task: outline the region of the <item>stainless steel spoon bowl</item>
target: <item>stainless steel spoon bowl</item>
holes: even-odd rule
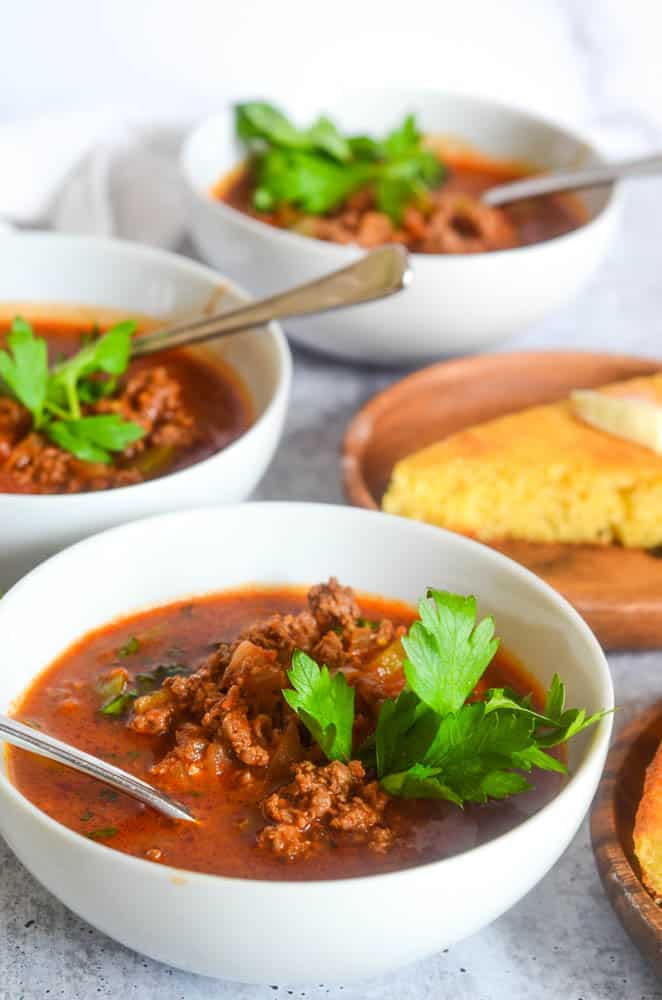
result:
[[[197,822],[187,808],[142,780],[98,758],[0,713],[0,738],[13,745],[50,759],[88,775],[150,806],[170,818],[192,822]]]

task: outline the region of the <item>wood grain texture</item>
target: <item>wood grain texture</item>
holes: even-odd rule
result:
[[[661,371],[662,363],[628,356],[573,352],[540,352],[490,355],[442,363],[413,374],[374,397],[354,416],[347,429],[343,445],[342,472],[346,495],[352,504],[378,510],[393,467],[399,459],[470,425],[536,405],[564,399],[572,389],[596,386]],[[531,569],[562,593],[581,613],[606,648],[662,648],[662,559],[641,550],[580,545],[515,542],[488,543]]]
[[[662,739],[662,701],[638,717],[620,733],[609,753],[605,770],[591,814],[591,835],[593,849],[602,884],[613,908],[627,932],[653,965],[658,975],[662,975],[662,911],[642,885],[633,846],[633,830],[635,814],[642,794],[646,769],[653,758]]]

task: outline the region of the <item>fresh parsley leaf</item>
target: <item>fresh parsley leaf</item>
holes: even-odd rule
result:
[[[13,321],[7,340],[9,351],[0,351],[0,375],[16,397],[32,414],[35,426],[39,426],[42,420],[48,380],[48,362],[46,341],[42,338],[35,338],[31,325],[17,316]]]
[[[323,214],[340,206],[348,196],[368,183],[372,174],[372,167],[363,163],[349,164],[345,166],[307,152],[279,149],[272,149],[256,159],[254,167],[257,182],[254,194],[254,204],[259,211],[270,211],[282,204],[291,204],[310,214]]]
[[[81,416],[80,402],[77,391],[77,384],[80,379],[96,372],[101,372],[113,376],[121,375],[126,369],[129,360],[132,336],[136,328],[135,321],[126,321],[112,327],[102,336],[89,342],[74,356],[56,366],[50,377],[48,392],[58,406],[64,404],[68,405],[70,418],[77,419]]]
[[[421,764],[415,764],[406,771],[388,775],[382,779],[381,784],[385,791],[394,796],[405,798],[422,798],[443,799],[462,807],[463,801],[449,786],[445,785],[440,777],[439,769]]]
[[[404,737],[409,734],[416,721],[425,710],[417,695],[412,691],[403,690],[395,700],[388,699],[383,702],[379,714],[375,732],[374,749],[374,762],[380,777],[407,766],[402,760],[402,749],[403,743],[409,748],[409,740],[405,742]]]
[[[494,620],[489,616],[476,626],[476,601],[473,596],[468,597],[430,589],[427,598],[419,603],[420,620],[412,625],[407,636],[401,640],[408,656],[403,665],[407,682],[423,702],[440,715],[457,711],[471,693],[497,650],[498,642],[494,637]]]
[[[352,154],[355,159],[376,161],[384,158],[385,153],[383,144],[371,137],[363,135],[351,137],[347,140]]]
[[[127,446],[143,437],[145,433],[144,429],[134,422],[124,420],[119,414],[102,414],[82,417],[78,419],[54,421],[46,426],[46,433],[58,446],[72,453],[78,458],[85,461],[108,464],[111,460],[111,452],[122,452]]]
[[[544,770],[552,771],[563,774],[567,774],[567,766],[560,760],[552,756],[535,744],[531,744],[522,751],[515,751],[511,755],[514,766],[520,769],[528,772],[534,767]]]
[[[304,134],[311,148],[323,151],[336,160],[345,162],[351,159],[352,153],[348,140],[343,136],[332,121],[325,116],[320,116],[314,124]]]
[[[297,129],[282,112],[273,106],[264,102],[249,102],[235,106],[235,118],[237,134],[245,142],[250,145],[259,140],[274,146],[293,150],[322,152],[339,161],[349,160],[351,156],[351,147],[331,120],[322,115],[310,128],[303,130]]]
[[[514,771],[500,771],[496,770],[488,773],[481,779],[480,788],[481,793],[487,798],[501,799],[530,790],[532,787],[524,776]]]
[[[301,650],[296,650],[292,659],[292,668],[287,674],[293,688],[284,690],[283,694],[287,703],[297,714],[329,760],[350,761],[352,753],[352,733],[354,717],[354,690],[347,682],[343,673],[338,672],[332,678],[327,667],[320,668],[315,661]]]
[[[100,399],[109,397],[117,390],[118,382],[117,377],[102,378],[94,377],[84,377],[79,380],[77,388],[78,396],[81,402],[91,404],[98,402]]]
[[[120,451],[144,435],[143,429],[133,422],[123,420],[118,414],[82,415],[81,403],[92,403],[116,390],[118,376],[125,371],[129,359],[131,338],[136,326],[133,320],[118,324],[102,336],[89,339],[75,356],[58,364],[49,373],[47,346],[44,338],[36,337],[29,323],[16,316],[7,339],[9,351],[0,351],[0,377],[9,389],[31,412],[35,428],[43,431],[55,444],[84,461],[106,464],[111,460],[111,452]]]
[[[422,136],[417,127],[414,114],[408,114],[402,123],[387,136],[383,144],[387,157],[395,159],[401,157],[418,150]]]
[[[506,688],[489,689],[482,699],[468,700],[497,649],[492,618],[476,623],[476,599],[431,589],[419,605],[420,619],[411,626],[408,637],[402,640],[407,656],[405,667],[407,685],[396,699],[386,699],[381,705],[375,730],[356,752],[366,768],[374,769],[383,788],[392,795],[407,798],[436,798],[462,806],[465,802],[482,803],[524,792],[531,787],[524,773],[535,768],[566,774],[565,764],[546,751],[603,718],[604,712],[587,717],[585,710],[565,709],[565,688],[557,675],[553,678],[543,712],[536,711],[531,695],[523,696]],[[329,759],[349,760],[352,756],[353,692],[340,672],[333,677],[303,652],[296,651],[289,676],[294,689],[282,693]]]
[[[552,747],[564,742],[599,721],[606,713],[601,711],[589,717],[583,709],[565,709],[565,686],[560,679],[559,674],[555,674],[547,694],[543,713],[536,712],[532,707],[531,698],[521,699],[514,692],[501,689],[491,689],[487,692],[485,703],[487,712],[508,708],[531,716],[535,721],[535,739],[538,747]]]
[[[389,215],[396,225],[400,224],[406,205],[422,198],[443,176],[443,168],[435,154],[425,147],[414,116],[410,115],[382,141],[363,135],[346,138],[329,118],[322,116],[308,129],[297,129],[280,110],[263,102],[250,102],[235,107],[236,131],[253,156],[252,168],[256,178],[253,201],[257,211],[270,212],[282,205],[291,205],[308,214],[324,214],[339,208],[351,194],[365,188],[374,188],[378,208]]]

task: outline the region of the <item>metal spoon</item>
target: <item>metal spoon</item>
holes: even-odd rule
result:
[[[192,344],[264,324],[272,320],[325,312],[386,297],[406,287],[411,279],[407,251],[401,245],[389,245],[369,252],[349,266],[310,282],[228,312],[178,324],[136,339],[132,347],[132,356],[137,357],[165,349]]]
[[[170,818],[193,822],[197,822],[185,806],[177,802],[140,779],[96,757],[4,715],[0,714],[0,736],[13,745],[50,759],[79,771],[99,780],[150,806]]]
[[[516,201],[564,191],[584,189],[609,184],[622,178],[651,176],[662,173],[662,153],[602,166],[598,166],[574,170],[553,172],[520,180],[490,188],[481,194],[481,201],[493,208]]]

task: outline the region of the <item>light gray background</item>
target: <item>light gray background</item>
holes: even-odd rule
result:
[[[303,997],[333,1000],[480,1000],[557,1000],[662,999],[662,987],[621,928],[600,888],[585,825],[562,860],[535,891],[488,929],[439,955],[382,980],[349,987],[253,988],[202,979],[142,959],[77,919],[34,881],[0,841],[0,999],[5,1000],[123,998],[201,1000]],[[467,66],[477,90],[520,99],[586,127],[617,155],[662,147],[662,79],[659,68],[659,5],[642,0],[539,0],[535,3],[507,0],[498,5],[471,0],[453,7],[455,21],[430,33],[442,54],[435,69],[427,59],[398,64],[397,76],[430,83],[442,76],[456,86],[468,85]],[[251,0],[241,7],[251,15],[223,21],[224,5],[200,0],[187,4],[119,1],[102,9],[77,0],[54,5],[39,0],[12,5],[13,44],[5,43],[0,68],[0,148],[3,119],[107,103],[109,94],[134,94],[144,82],[145,105],[156,103],[167,87],[189,107],[220,99],[224,65],[211,41],[234,31],[239,41],[227,47],[230,91],[251,92],[250,71],[235,52],[247,52],[252,38],[264,47],[265,32],[257,31],[261,16],[282,7]],[[662,335],[662,278],[660,271],[662,181],[647,181],[627,189],[622,229],[605,264],[581,297],[528,334],[501,346],[505,349],[557,346],[659,355]],[[369,397],[403,373],[358,370],[297,352],[292,402],[282,447],[255,496],[261,499],[304,499],[343,503],[337,458],[343,429],[353,413]],[[620,726],[662,692],[662,653],[611,655]],[[314,4],[286,3],[295,31],[314,30]],[[325,66],[332,71],[343,34],[332,17],[327,28],[336,40],[325,48]],[[98,16],[104,18],[105,52],[115,59],[91,61]],[[141,42],[140,58],[128,56],[121,39],[137,23]],[[407,5],[420,20],[446,7],[418,1]],[[392,50],[399,45],[396,14],[385,27]],[[34,71],[24,75],[20,54],[29,42]],[[144,42],[161,25],[165,50]],[[395,12],[395,4],[370,4],[382,17]],[[309,77],[314,63],[309,50],[301,56]],[[458,37],[473,40],[472,52],[462,51]],[[293,64],[277,78],[286,90]],[[269,75],[262,64],[257,77],[263,90]],[[364,29],[371,22],[362,5]],[[439,907],[452,906],[452,900],[439,899]],[[334,9],[355,7],[339,0]]]

